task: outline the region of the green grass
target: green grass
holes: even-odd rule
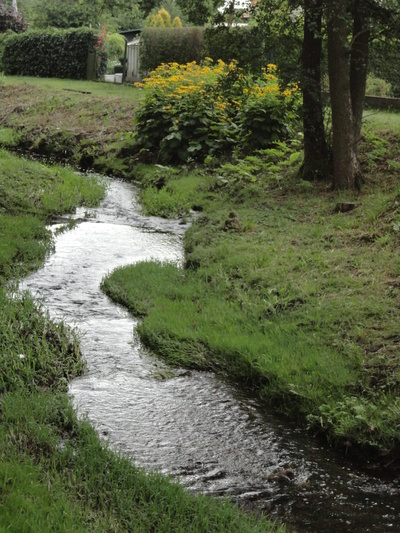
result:
[[[136,100],[140,97],[142,91],[136,87],[124,84],[117,84],[101,82],[97,82],[82,80],[75,80],[51,78],[21,77],[23,76],[4,76],[2,84],[7,85],[11,85],[34,86],[44,90],[88,93],[105,98],[115,96]]]
[[[91,177],[85,177],[60,166],[49,167],[0,150],[0,465],[0,531],[39,533],[59,531],[87,532],[123,531],[136,532],[252,532],[285,531],[284,527],[276,525],[265,517],[246,514],[229,502],[189,494],[178,484],[158,474],[148,473],[135,467],[131,458],[119,456],[101,442],[95,430],[85,421],[79,420],[66,393],[69,380],[81,374],[85,368],[79,346],[79,334],[61,322],[52,320],[40,304],[29,295],[12,289],[14,280],[40,266],[53,245],[52,235],[45,225],[55,216],[72,210],[79,205],[95,206],[105,194],[105,183]],[[3,140],[14,139],[9,130],[2,134]]]
[[[177,484],[158,474],[148,473],[133,467],[131,460],[117,455],[101,443],[94,429],[87,422],[77,421],[75,413],[65,395],[44,393],[27,397],[22,393],[3,395],[0,400],[3,413],[0,431],[1,453],[0,470],[3,483],[0,498],[1,505],[0,518],[4,530],[37,532],[54,531],[78,531],[183,532],[263,532],[284,530],[268,522],[265,518],[246,515],[229,503],[187,493]]]
[[[145,165],[139,164],[135,166],[134,172],[135,180],[144,184],[139,193],[139,200],[145,214],[149,214],[169,218],[177,218],[180,216],[188,215],[191,209],[196,209],[197,203],[197,193],[199,189],[204,188],[204,176],[191,172],[188,170],[183,173],[172,167],[160,165]],[[179,179],[173,179],[176,175]]]
[[[25,274],[30,270],[39,266],[51,250],[52,244],[51,232],[46,228],[46,223],[54,216],[73,211],[76,206],[81,205],[93,206],[104,196],[106,184],[93,177],[85,177],[61,166],[47,167],[41,163],[30,161],[0,149],[0,254],[0,279],[8,279],[14,276]]]
[[[364,129],[367,130],[371,129],[375,132],[379,131],[384,132],[393,133],[400,136],[400,113],[391,111],[379,111],[367,110],[364,114]]]
[[[400,383],[398,342],[400,258],[397,252],[400,233],[400,175],[392,167],[399,161],[398,138],[394,142],[379,133],[367,136],[360,152],[367,180],[362,194],[351,192],[336,194],[327,190],[324,184],[299,183],[294,176],[298,159],[283,147],[220,166],[206,176],[197,174],[202,184],[196,188],[196,201],[204,211],[195,220],[185,239],[185,267],[150,262],[118,269],[102,282],[105,292],[143,318],[138,328],[141,339],[158,354],[173,364],[219,370],[251,386],[283,412],[297,414],[300,423],[325,432],[336,442],[350,441],[365,448],[371,446],[379,453],[397,449],[400,439],[397,402],[392,401],[400,392]],[[183,191],[187,189],[188,173],[184,170],[166,179],[164,189]],[[357,207],[348,213],[337,211],[337,204],[353,201]]]
[[[100,183],[97,177],[85,177],[61,166],[47,167],[39,162],[33,162],[21,157],[17,157],[4,149],[0,149],[0,163],[2,167],[2,172],[0,176],[0,208],[12,215],[23,214],[40,215],[41,219],[70,212],[80,205],[95,206],[104,195],[105,185]]]
[[[27,532],[90,531],[184,532],[253,532],[284,531],[283,527],[276,526],[265,517],[248,516],[230,503],[187,493],[176,483],[158,474],[147,473],[135,467],[130,458],[120,456],[101,443],[95,429],[85,421],[79,421],[68,397],[65,392],[70,379],[82,372],[84,368],[77,335],[62,323],[52,321],[28,294],[14,297],[0,288],[0,344],[2,359],[0,390],[0,517],[1,531]]]
[[[6,132],[0,133],[0,146],[11,147],[16,145],[26,151],[31,151],[59,161],[67,162],[75,167],[89,168],[109,174],[130,177],[132,173],[132,157],[136,155],[133,140],[135,110],[143,94],[141,90],[131,86],[97,82],[7,76],[0,86],[0,98],[7,103],[0,108],[0,121]],[[14,130],[14,135],[10,135],[10,130]]]

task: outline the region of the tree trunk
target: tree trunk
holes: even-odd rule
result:
[[[327,178],[329,173],[329,153],[326,141],[323,117],[321,82],[322,37],[321,33],[322,23],[322,8],[323,0],[304,0],[304,33],[302,55],[302,79],[301,83],[303,96],[303,120],[304,142],[304,162],[300,173],[303,179],[311,180]]]
[[[347,0],[328,0],[328,64],[332,118],[333,146],[333,189],[350,189],[359,187],[361,175],[360,169],[357,159],[357,140],[355,134],[355,123],[351,98],[350,79],[350,52],[348,42],[348,33],[346,8]]]
[[[366,24],[361,0],[354,0],[353,11],[353,39],[351,53],[350,76],[351,96],[354,119],[355,140],[359,141],[361,133],[362,120],[365,96],[368,62],[369,42],[370,32]]]

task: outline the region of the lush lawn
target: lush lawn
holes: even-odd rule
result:
[[[133,86],[122,84],[106,83],[101,81],[97,82],[92,81],[49,78],[23,77],[19,76],[3,76],[3,84],[12,86],[16,85],[21,86],[33,86],[37,88],[52,92],[58,92],[62,91],[82,93],[86,93],[105,98],[113,97],[136,100],[141,92]]]

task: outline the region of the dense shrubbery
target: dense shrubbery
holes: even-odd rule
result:
[[[204,59],[204,45],[203,28],[194,27],[188,28],[158,28],[150,27],[144,29],[141,35],[140,63],[142,72],[148,72],[154,70],[159,66],[164,63],[176,62],[182,64],[188,63],[195,60],[198,63]]]
[[[27,30],[27,25],[24,19],[21,14],[15,11],[11,6],[6,8],[4,0],[0,0],[0,33],[4,33],[8,30],[11,30],[17,33],[21,33]]]
[[[184,28],[146,28],[141,34],[141,71],[148,72],[154,70],[163,63],[177,62],[183,64],[193,61],[199,63],[208,57],[216,61],[221,58],[226,64],[233,60],[237,61],[239,66],[253,72],[260,72],[262,67],[271,61],[271,54],[263,33],[257,28],[219,26],[205,29],[200,27]]]
[[[233,60],[237,61],[239,66],[254,72],[260,72],[262,67],[271,62],[271,56],[267,47],[265,37],[258,27],[237,27],[217,26],[219,27],[208,28],[204,31],[205,51],[206,55],[216,61],[220,59],[227,63]]]
[[[270,65],[258,76],[247,74],[233,62],[227,64],[220,60],[215,64],[209,57],[202,66],[192,63],[181,65],[174,63],[161,65],[145,80],[143,85],[146,91],[145,99],[136,116],[138,146],[154,154],[162,161],[177,159],[184,161],[192,158],[201,160],[208,156],[218,155],[237,147],[245,151],[268,147],[274,143],[290,136],[297,124],[300,104],[299,92],[296,85],[285,89],[280,88],[275,65]]]
[[[52,77],[76,79],[86,79],[87,73],[87,61],[89,51],[95,51],[99,46],[99,36],[90,29],[67,30],[51,30],[28,32],[21,35],[13,35],[7,38],[4,45],[3,60],[3,67],[6,74],[45,77]],[[101,74],[105,69],[107,59],[106,52],[101,48],[98,54],[98,73]]]
[[[366,94],[371,96],[392,97],[392,87],[390,83],[380,78],[375,77],[375,76],[371,74],[367,76],[366,87]]]
[[[399,40],[377,40],[372,42],[369,60],[369,70],[375,76],[382,79],[391,84],[393,96],[400,97],[400,71],[399,67],[400,61],[400,45]]]

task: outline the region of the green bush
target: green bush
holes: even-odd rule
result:
[[[98,45],[100,37],[90,29],[79,29],[75,30],[45,30],[28,32],[20,35],[13,35],[7,38],[5,42],[3,56],[3,66],[5,74],[44,77],[50,77],[76,79],[86,79],[88,52],[100,49],[97,53],[98,61],[97,73],[101,74],[106,69],[107,57],[106,52]]]
[[[108,34],[106,41],[106,50],[110,61],[117,61],[120,57],[124,57],[125,51],[126,40],[122,35],[114,33],[115,34]]]
[[[205,58],[204,49],[204,33],[203,28],[198,27],[172,28],[161,28],[149,27],[144,29],[141,35],[140,62],[142,72],[148,72],[154,70],[163,63],[170,63],[174,62],[184,64],[194,61],[198,63]]]
[[[392,96],[392,89],[391,84],[384,80],[380,78],[374,76],[370,74],[367,77],[366,90],[366,94],[371,96],[375,96],[388,97]]]
[[[400,43],[399,39],[387,40],[383,39],[374,41],[371,46],[369,61],[369,69],[373,76],[380,78],[391,84],[392,95],[396,97],[400,97],[400,71],[399,67],[400,63]]]
[[[6,42],[9,36],[16,35],[14,34],[16,33],[11,30],[7,30],[6,32],[2,33],[0,33],[0,72],[4,71],[3,63],[2,59]]]
[[[136,114],[137,135],[136,139],[138,147],[153,154],[161,161],[179,160],[186,161],[191,158],[201,160],[208,156],[219,155],[237,147],[246,151],[269,147],[274,143],[288,137],[297,123],[300,100],[297,86],[282,90],[275,72],[277,66],[271,65],[258,76],[246,74],[233,62],[226,64],[220,60],[215,64],[208,58],[201,67],[194,62],[183,65],[175,63],[160,66],[144,82],[143,86],[146,91],[145,99]]]
[[[211,58],[216,61],[220,59],[227,63],[233,60],[237,61],[239,66],[247,70],[254,72],[260,72],[262,67],[267,65],[271,60],[265,38],[259,28],[255,27],[250,28],[246,27],[237,27],[217,26],[219,27],[207,28],[204,33],[205,47],[206,56]]]

